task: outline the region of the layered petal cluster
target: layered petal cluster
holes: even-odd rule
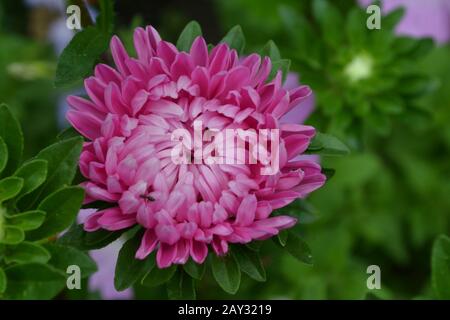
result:
[[[87,181],[83,184],[87,194],[86,202],[103,201],[111,204],[108,209],[98,211],[88,217],[84,224],[85,231],[118,230],[139,224],[146,230],[135,258],[143,259],[156,249],[159,268],[185,263],[191,257],[197,263],[203,263],[210,248],[219,256],[227,253],[229,243],[246,243],[275,236],[280,230],[294,226],[296,219],[288,216],[272,216],[273,211],[307,195],[324,184],[325,178],[318,163],[298,158],[307,148],[315,132],[314,127],[279,120],[311,94],[309,87],[299,86],[289,90],[283,87],[281,71],[270,82],[268,79],[272,66],[269,58],[253,54],[242,58],[226,44],[219,44],[210,50],[202,37],[196,38],[189,52],[179,52],[173,44],[162,40],[154,28],[138,28],[134,34],[134,43],[138,58],[130,57],[117,37],[112,38],[111,49],[116,69],[101,63],[95,67],[95,75],[85,80],[85,89],[90,99],[72,96],[67,99],[71,107],[66,117],[76,129],[89,140],[84,146],[80,161],[80,169]],[[171,132],[181,128],[192,131],[194,121],[202,121],[204,128],[217,130],[232,129],[278,129],[280,133],[279,158],[279,171],[273,175],[262,175],[260,170],[263,164],[209,164],[203,163],[175,164],[170,154],[178,142],[172,140]]]

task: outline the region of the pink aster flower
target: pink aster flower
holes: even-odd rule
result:
[[[283,87],[281,71],[271,81],[267,80],[272,66],[269,58],[253,54],[241,59],[227,44],[219,44],[209,52],[205,40],[201,37],[196,38],[188,52],[179,52],[174,45],[162,40],[154,28],[137,28],[133,37],[138,58],[130,57],[117,37],[111,40],[111,50],[117,70],[102,63],[96,66],[94,76],[85,80],[85,87],[90,100],[72,96],[67,99],[71,109],[66,116],[71,124],[90,141],[85,143],[80,160],[80,170],[87,180],[83,185],[87,194],[86,203],[100,200],[111,204],[110,208],[96,212],[88,217],[84,225],[86,232],[101,229],[115,231],[139,224],[146,230],[136,255],[137,259],[143,259],[156,249],[157,264],[161,268],[184,263],[191,257],[196,263],[204,263],[210,247],[217,255],[227,254],[229,243],[246,243],[271,237],[296,224],[296,219],[289,216],[272,216],[273,211],[307,195],[324,184],[325,178],[319,165],[312,161],[294,159],[306,150],[315,132],[314,127],[279,121],[282,117],[311,94],[308,86],[299,86],[288,90]],[[208,129],[278,129],[280,133],[279,150],[279,171],[273,175],[262,175],[260,170],[263,164],[175,164],[170,154],[178,142],[171,139],[173,130],[182,128],[192,132],[193,123],[200,120]]]
[[[304,123],[309,116],[313,111],[315,107],[315,98],[313,93],[303,100],[296,106],[294,107],[281,118],[279,122],[286,123],[295,123],[300,124]],[[300,86],[299,78],[298,74],[294,73],[295,72],[290,72],[287,76],[284,84],[284,88],[288,90],[294,89]]]

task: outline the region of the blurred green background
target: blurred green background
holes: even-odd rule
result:
[[[319,131],[336,134],[352,148],[351,155],[337,159],[321,159],[323,165],[336,169],[336,174],[324,187],[309,198],[304,222],[298,227],[312,249],[315,263],[313,267],[304,265],[282,252],[270,241],[263,244],[262,253],[268,276],[267,283],[258,283],[246,277],[235,299],[279,298],[306,299],[362,299],[368,297],[404,299],[433,297],[431,285],[431,249],[437,235],[450,233],[450,44],[436,44],[427,39],[411,39],[395,33],[395,25],[405,17],[392,15],[380,31],[366,30],[366,13],[352,0],[332,1],[333,9],[312,6],[312,0],[292,1],[259,0],[135,1],[116,0],[115,4],[116,14],[116,31],[131,47],[133,27],[152,23],[166,40],[175,41],[185,24],[196,19],[201,25],[207,40],[215,44],[234,25],[241,24],[247,39],[246,52],[258,51],[270,39],[275,41],[283,56],[292,60],[291,71],[299,74],[301,82],[312,86],[316,97],[316,110],[306,122],[317,127]],[[32,1],[0,0],[0,101],[8,103],[18,115],[24,129],[26,144],[25,159],[53,141],[57,133],[66,126],[64,119],[64,95],[81,90],[81,86],[57,90],[52,84],[58,53],[71,36],[64,27],[65,7],[63,0]],[[232,298],[218,288],[210,274],[197,287],[198,298]],[[367,290],[368,265],[378,265],[381,269],[382,290]],[[166,298],[165,289],[135,287],[135,298]],[[362,68],[369,68],[369,75],[357,76],[351,67],[357,61],[362,62]],[[91,292],[68,293],[62,297],[88,298],[99,297]],[[93,15],[97,1],[89,1]],[[300,210],[294,206],[290,210]],[[450,3],[448,17],[450,22]]]

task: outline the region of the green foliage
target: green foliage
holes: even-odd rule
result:
[[[15,246],[11,246],[7,247],[6,251],[6,255],[5,262],[8,264],[14,263],[18,264],[33,263],[46,263],[50,258],[50,253],[44,248],[40,245],[35,243],[24,241]]]
[[[234,246],[232,252],[238,263],[241,270],[254,280],[263,282],[266,281],[266,274],[258,253],[247,248],[243,246]]]
[[[176,273],[177,269],[175,265],[169,266],[171,267],[161,269],[157,267],[156,266],[150,269],[143,278],[141,282],[142,285],[150,287],[154,287],[165,283],[171,279],[174,275]]]
[[[23,134],[17,119],[13,114],[9,108],[9,107],[4,104],[0,104],[0,136],[2,140],[6,145],[8,150],[8,160],[3,175],[13,172],[18,165],[21,160],[22,156],[23,148]]]
[[[24,231],[21,229],[17,227],[13,226],[2,226],[3,228],[0,235],[2,236],[0,239],[0,244],[13,245],[19,244],[21,242],[25,239]]]
[[[40,159],[35,159],[37,160],[32,160],[28,162],[23,165],[15,172],[14,176],[22,178],[24,181],[23,187],[20,192],[19,198],[25,195],[30,193],[35,190],[44,183],[47,177],[47,171],[48,161]]]
[[[51,255],[49,262],[50,265],[57,269],[65,272],[70,265],[76,265],[80,268],[81,272],[81,277],[86,278],[92,274],[97,271],[97,267],[95,263],[90,256],[86,253],[75,248],[58,244],[52,243],[47,243],[44,247]]]
[[[229,254],[229,255],[223,257],[219,257],[215,255],[212,255],[211,260],[212,272],[215,279],[221,288],[228,293],[235,294],[238,290],[240,285],[241,279],[241,273],[239,265],[233,255]]]
[[[97,28],[89,27],[84,30],[76,34],[73,39],[63,52],[58,64],[55,83],[56,86],[63,86],[70,85],[88,76],[92,71],[93,66],[100,55],[108,48],[109,37],[107,34],[101,33]]]
[[[75,249],[62,246],[57,250],[55,245],[42,245],[48,238],[56,236],[72,223],[81,206],[85,191],[78,187],[70,187],[76,168],[82,141],[78,138],[57,143],[40,152],[36,157],[21,164],[20,160],[22,151],[23,139],[20,127],[8,108],[3,104],[0,108],[0,121],[8,130],[0,130],[0,151],[4,151],[0,160],[0,166],[3,167],[7,159],[7,168],[4,172],[4,178],[0,179],[0,297],[8,299],[49,299],[59,293],[65,284],[65,272],[68,265],[63,265],[61,255],[62,253],[66,264],[90,265],[91,274],[96,265],[86,256],[83,264],[73,253]],[[20,202],[26,204],[27,211],[21,211],[17,201],[27,198],[33,202]],[[6,173],[14,174],[6,177]]]
[[[272,68],[270,73],[268,77],[268,81],[271,81],[276,75],[280,71],[282,72],[283,80],[285,80],[290,68],[291,62],[290,60],[281,58],[281,55],[279,50],[275,43],[271,39],[260,51],[262,56],[266,56],[270,58],[272,63]]]
[[[100,13],[97,19],[96,23],[96,27],[104,34],[112,34],[114,27],[114,1],[112,0],[101,0],[99,1],[100,9]]]
[[[64,235],[59,238],[57,242],[62,245],[71,246],[79,249],[84,251],[89,250],[93,250],[102,248],[106,246],[112,242],[118,239],[123,233],[127,231],[126,229],[118,231],[113,232],[105,230],[100,230],[92,232],[88,232],[84,231],[83,226],[75,223],[69,229]]]
[[[83,141],[81,137],[70,138],[56,143],[40,151],[35,158],[47,161],[47,177],[45,182],[35,191],[21,198],[18,204],[19,208],[28,209],[33,206],[44,200],[44,196],[53,192],[65,185],[69,185],[75,176],[79,155],[81,151]]]
[[[450,300],[450,238],[444,235],[439,236],[434,243],[432,251],[431,267],[432,269],[432,286],[434,291],[437,298],[445,300]]]
[[[281,71],[283,78],[284,81],[290,69],[291,61],[288,59],[281,59],[279,60],[272,61],[272,68],[271,72],[268,77],[268,81],[272,80],[277,74],[280,70]]]
[[[5,214],[5,216],[8,220],[8,222],[11,226],[15,226],[25,231],[34,230],[40,227],[44,221],[46,216],[46,212],[41,210],[36,210],[32,211],[29,211],[12,215]]]
[[[64,50],[59,59],[56,72],[55,86],[66,86],[74,84],[92,73],[92,68],[103,52],[107,49],[113,30],[113,4],[112,0],[101,0],[100,5],[101,10],[95,26],[90,26],[77,33],[73,38],[69,44]]]
[[[261,55],[269,57],[271,60],[276,61],[281,59],[281,55],[279,49],[276,45],[274,41],[270,40],[266,44],[261,51]]]
[[[229,31],[221,41],[222,42],[228,44],[230,48],[235,49],[239,55],[242,55],[245,47],[245,38],[242,29],[239,25],[238,25],[229,30]]]
[[[6,289],[7,285],[7,278],[5,273],[3,269],[1,267],[0,270],[0,295],[2,295]]]
[[[169,299],[180,300],[195,300],[196,298],[195,284],[194,280],[185,273],[180,270],[180,272],[178,272],[171,278],[167,284],[167,291]]]
[[[191,22],[187,24],[181,33],[177,41],[176,46],[179,51],[182,51],[189,52],[193,42],[194,42],[195,38],[202,35],[202,31],[200,25],[195,21],[191,21]]]
[[[264,288],[254,283],[243,284],[236,298],[353,299],[363,299],[366,295],[366,267],[371,264],[379,264],[382,270],[383,294],[378,297],[400,299],[422,297],[438,297],[431,294],[430,267],[431,244],[439,234],[449,234],[450,218],[449,185],[450,116],[449,107],[450,64],[448,43],[436,47],[431,39],[409,37],[394,33],[403,10],[396,11],[381,19],[381,30],[370,30],[366,28],[367,15],[364,8],[349,0],[305,1],[284,0],[275,2],[218,0],[224,30],[237,23],[241,24],[247,35],[247,48],[256,49],[267,39],[274,39],[281,55],[292,59],[291,70],[298,73],[301,83],[312,86],[317,108],[306,121],[319,131],[336,136],[353,152],[343,158],[320,157],[322,167],[335,169],[334,177],[306,200],[296,201],[284,208],[278,209],[276,214],[287,214],[298,218],[299,224],[295,228],[314,252],[314,266],[303,265],[278,247],[264,245],[259,253],[263,260],[269,276]],[[370,76],[359,73],[361,66],[371,68]],[[327,23],[334,20],[334,30],[326,31]],[[307,153],[315,154],[315,142],[314,139]],[[301,207],[300,203],[314,206],[310,212]],[[278,237],[281,243],[286,241],[286,232]],[[335,7],[331,11],[318,8],[322,6]],[[198,293],[205,288],[199,286]]]
[[[8,158],[8,151],[7,146],[2,138],[0,138],[0,175],[6,166]]]
[[[336,134],[347,139],[351,134],[351,139],[361,140],[365,128],[386,136],[391,130],[393,116],[405,113],[404,105],[410,105],[419,109],[423,108],[418,102],[417,97],[422,97],[429,93],[432,87],[430,77],[416,68],[414,60],[424,57],[432,48],[429,40],[418,40],[404,37],[398,38],[394,36],[394,28],[403,14],[403,9],[395,10],[382,18],[380,30],[369,30],[366,26],[367,16],[363,9],[356,6],[338,6],[330,0],[308,0],[301,10],[289,5],[284,6],[281,11],[286,33],[290,35],[290,40],[285,47],[293,59],[293,67],[301,73],[303,82],[308,83],[316,91],[318,108],[313,117],[312,123],[332,134]]]
[[[23,179],[16,177],[10,177],[0,180],[0,204],[5,201],[10,199],[13,198],[19,194],[23,186]]]
[[[307,153],[308,152],[325,156],[331,156],[346,155],[350,153],[349,148],[337,138],[331,135],[318,132],[314,137],[308,147]]]
[[[18,299],[22,300],[39,299],[50,299],[57,295],[61,291],[65,284],[65,276],[64,272],[56,269],[49,265],[36,263],[30,263],[28,264],[18,264],[10,267],[5,270],[8,285],[4,295],[6,299]]]
[[[75,219],[84,198],[84,190],[80,187],[65,187],[51,194],[47,197],[38,205],[37,209],[46,212],[46,218],[43,224],[38,229],[31,231],[28,235],[28,239],[39,240],[48,237],[62,231],[71,225],[71,224]]]
[[[184,271],[190,276],[195,279],[197,280],[201,280],[202,279],[205,272],[205,269],[206,263],[201,264],[198,264],[191,259],[189,259],[183,266]]]
[[[140,245],[143,232],[138,232],[121,247],[117,261],[115,270],[114,285],[118,291],[122,291],[130,287],[137,281],[141,280],[146,273],[154,267],[155,263],[154,256],[150,256],[143,260],[136,259],[135,255]]]
[[[313,264],[313,260],[310,248],[304,240],[294,232],[289,232],[287,238],[285,242],[285,247],[288,252],[294,257],[300,261],[309,264]]]
[[[324,36],[324,40],[328,45],[333,46],[338,46],[342,44],[342,39],[343,33],[336,27],[343,24],[344,20],[338,9],[330,2],[326,0],[314,0],[312,6],[313,15],[320,25],[321,31]]]

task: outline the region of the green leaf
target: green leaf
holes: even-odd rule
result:
[[[281,55],[279,50],[274,41],[270,40],[269,40],[265,46],[263,48],[260,55],[269,57],[272,61],[281,60]]]
[[[336,171],[335,169],[329,168],[322,168],[321,172],[326,176],[327,181],[328,181],[335,175]]]
[[[8,159],[8,151],[6,143],[4,142],[3,138],[0,137],[0,175],[6,166]]]
[[[433,289],[438,299],[449,300],[450,298],[450,238],[444,235],[441,235],[435,240],[432,251],[431,263],[432,273],[431,280]]]
[[[429,53],[434,47],[434,42],[432,38],[427,38],[417,39],[409,37],[404,36],[402,37],[397,37],[393,45],[393,49],[398,55],[405,56],[411,59],[417,59],[421,58]]]
[[[95,27],[87,27],[87,28],[77,33],[62,53],[59,59],[57,66],[55,84],[57,86],[67,86],[73,84],[78,81],[85,78],[91,74],[94,65],[96,61],[100,56],[108,47],[110,37]]]
[[[278,240],[280,244],[280,245],[284,247],[286,244],[288,237],[288,232],[285,230],[283,230],[279,232],[277,236]]]
[[[80,133],[74,128],[72,127],[68,127],[60,132],[57,136],[57,139],[58,141],[70,139],[70,138],[81,137]]]
[[[49,261],[50,257],[50,253],[46,249],[39,245],[31,242],[25,241],[13,247],[9,246],[6,249],[6,255],[5,259],[6,263],[15,263],[19,264],[30,263],[45,263]]]
[[[0,266],[0,296],[4,293],[7,287],[7,278],[5,273],[3,269]]]
[[[234,294],[238,291],[240,284],[241,278],[241,274],[239,266],[236,260],[233,255],[229,255],[222,257],[220,257],[212,254],[212,269],[213,275],[215,279],[221,288],[228,293]]]
[[[19,208],[24,209],[34,208],[42,199],[51,193],[65,185],[70,185],[75,175],[82,147],[83,141],[82,137],[77,137],[58,142],[42,150],[36,157],[38,159],[42,159],[48,161],[47,174],[47,179],[43,185],[33,192],[21,198],[18,204]]]
[[[113,232],[105,230],[100,230],[92,232],[87,232],[83,229],[83,225],[79,225],[75,223],[70,228],[62,237],[58,239],[58,243],[64,245],[68,245],[73,246],[81,250],[93,250],[102,248],[106,246],[117,239],[121,236],[123,232],[119,231]]]
[[[31,232],[27,235],[29,239],[36,240],[42,239],[53,235],[69,227],[75,219],[84,198],[84,190],[79,187],[65,187],[53,193],[43,200],[38,207],[38,210],[46,211],[46,219],[41,227]]]
[[[54,297],[64,288],[66,281],[64,273],[55,269],[48,265],[34,263],[32,264],[28,264],[16,265],[5,270],[8,280],[8,286],[4,296],[8,299],[32,300],[39,299],[50,299]]]
[[[310,203],[304,200],[298,200],[295,202],[299,204],[298,210],[296,215],[298,218],[298,223],[301,224],[307,224],[315,222],[318,218],[318,213],[316,208]]]
[[[374,132],[384,136],[388,135],[391,129],[391,119],[387,116],[383,114],[377,113],[372,113],[371,116],[367,118],[367,122],[371,130]]]
[[[303,200],[298,199],[289,205],[282,208],[276,210],[275,214],[280,215],[284,215],[293,216],[297,218],[297,224],[308,224],[313,222],[317,220],[317,210],[309,203]],[[282,240],[283,243],[279,243],[284,246],[287,240],[288,230],[279,233],[279,240]]]
[[[306,17],[297,13],[295,9],[285,5],[280,5],[279,11],[282,21],[285,26],[286,32],[290,33],[293,39],[293,43],[297,56],[310,67],[316,70],[322,68],[321,62],[317,59],[320,53],[321,46],[319,41],[317,41],[316,36],[317,32],[314,30]]]
[[[23,186],[24,182],[22,178],[14,177],[9,177],[2,180],[0,180],[0,204],[5,201],[13,198],[18,195],[21,190]]]
[[[99,249],[104,247],[116,240],[125,232],[130,229],[126,229],[115,231],[99,230],[92,232],[88,232],[84,231],[83,226],[78,224],[74,223],[66,233],[61,237],[57,241],[58,244],[74,247],[84,251],[91,250]]]
[[[242,54],[245,47],[245,37],[243,33],[242,29],[238,24],[231,29],[230,30],[221,41],[221,43],[225,43],[228,44],[231,49],[235,49],[237,51],[238,55]]]
[[[376,108],[379,110],[384,113],[391,114],[400,114],[404,109],[404,103],[403,99],[400,98],[395,96],[383,96],[385,97],[380,97],[373,102]]]
[[[196,262],[191,259],[189,259],[183,266],[184,271],[193,278],[199,280],[201,280],[204,274],[205,270],[205,265],[206,263],[201,264],[197,264]]]
[[[311,265],[313,264],[313,260],[310,248],[309,247],[305,241],[299,236],[293,232],[291,232],[293,231],[289,232],[288,238],[285,246],[286,250],[294,257],[300,261]]]
[[[246,247],[253,251],[259,252],[261,247],[263,243],[263,241],[253,241],[248,243],[247,242]]]
[[[341,110],[343,109],[343,105],[344,103],[343,99],[340,94],[336,90],[330,89],[325,89],[320,92],[317,97],[318,103],[323,110],[323,112],[327,117],[331,117],[333,120],[341,114],[342,114]]]
[[[189,52],[193,42],[194,42],[195,38],[202,35],[202,31],[200,25],[195,21],[190,21],[185,27],[181,33],[177,41],[176,47],[177,47],[179,51],[182,51]]]
[[[51,253],[51,258],[48,263],[57,269],[65,273],[70,265],[77,265],[80,269],[82,278],[86,278],[97,271],[97,267],[95,263],[91,257],[86,253],[75,248],[52,243],[49,243],[44,246]]]
[[[350,153],[349,148],[337,138],[331,135],[317,132],[310,144],[307,151],[309,153],[319,154],[321,155],[330,156],[345,155]]]
[[[343,33],[340,27],[343,25],[343,18],[341,14],[337,8],[327,0],[313,0],[313,13],[319,24],[321,28],[323,40],[328,44],[334,47],[336,47],[342,44]],[[363,25],[358,28],[365,28],[365,25]]]
[[[173,265],[167,268],[161,269],[156,266],[151,269],[144,277],[141,282],[142,286],[154,287],[162,284],[165,283],[172,278],[172,277],[175,273],[177,269],[175,265]]]
[[[24,232],[22,229],[12,226],[5,226],[3,230],[3,236],[0,229],[0,244],[4,244],[13,245],[18,244],[24,240],[25,238]]]
[[[419,96],[431,90],[433,86],[433,84],[430,78],[424,75],[411,75],[413,76],[404,77],[400,80],[402,85],[399,89],[399,93],[410,96]]]
[[[405,8],[401,7],[400,7],[396,9],[389,12],[389,13],[382,17],[381,22],[381,29],[392,30],[396,27],[403,17],[405,13]]]
[[[286,78],[286,77],[289,72],[289,70],[291,62],[289,59],[282,59],[278,60],[272,61],[272,69],[268,77],[268,81],[270,81],[274,79],[278,71],[281,70],[283,78],[282,78],[284,82]]]
[[[119,253],[115,270],[114,285],[117,291],[122,291],[132,286],[136,282],[144,277],[155,265],[155,254],[148,255],[146,259],[140,260],[135,258],[136,253],[141,243],[143,232],[139,232],[126,242],[122,247]]]
[[[105,34],[109,35],[113,32],[114,22],[114,7],[113,9],[114,4],[113,1],[109,0],[101,0],[99,1],[100,9],[100,13],[96,21],[96,28],[98,29]]]
[[[247,248],[241,245],[233,246],[232,252],[236,259],[239,265],[240,269],[253,279],[262,282],[266,281],[266,273],[261,261],[258,253]]]
[[[22,178],[24,181],[24,185],[19,195],[22,196],[30,193],[35,190],[41,185],[45,182],[47,174],[47,160],[35,159],[37,160],[32,160],[26,163],[19,168],[14,175],[14,176]]]
[[[418,59],[422,58],[428,54],[434,49],[435,45],[434,40],[431,38],[423,38],[421,39],[415,39],[416,43],[416,45],[413,52],[410,53],[409,57],[413,59]]]
[[[8,174],[12,173],[18,166],[21,160],[23,151],[23,134],[19,123],[16,117],[12,113],[8,106],[4,104],[0,104],[0,137],[2,138],[8,149],[8,161],[3,173]]]
[[[196,293],[194,284],[194,280],[185,273],[180,269],[180,271],[175,273],[175,275],[168,281],[167,286],[167,290],[169,299],[176,300],[196,300]]]
[[[34,230],[40,227],[43,223],[47,214],[44,211],[34,210],[17,214],[11,215],[6,216],[8,224],[19,228],[25,231]]]
[[[363,11],[359,8],[355,7],[349,12],[346,23],[346,33],[348,37],[350,42],[354,47],[359,48],[363,48],[364,45],[367,39],[367,32],[366,23],[367,17]]]

